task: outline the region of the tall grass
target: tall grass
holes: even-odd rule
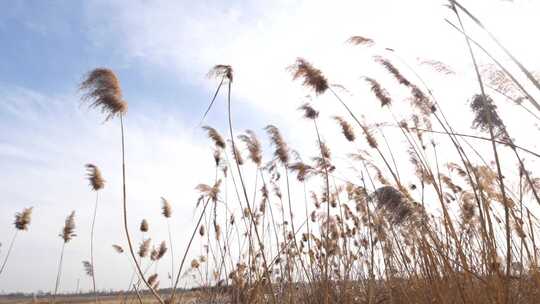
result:
[[[94,251],[94,231],[97,214],[98,204],[99,200],[99,196],[98,191],[102,189],[105,185],[105,181],[102,176],[101,172],[98,167],[92,164],[86,164],[87,172],[87,177],[91,186],[92,190],[96,192],[96,196],[92,221],[91,227],[90,254],[90,262],[83,262],[87,275],[91,277],[92,281],[92,285],[95,298],[95,303],[98,304],[98,296],[96,288],[95,270]]]
[[[2,264],[0,268],[0,273],[1,275],[4,271],[8,261],[16,239],[18,235],[19,231],[27,231],[31,222],[32,210],[34,209],[31,207],[29,208],[25,208],[20,212],[16,212],[14,223],[15,229],[7,251],[3,260]]]
[[[235,132],[232,114],[234,69],[228,65],[216,65],[208,74],[218,82],[202,121],[221,98],[225,98],[227,126],[223,136],[217,128],[202,126],[213,146],[214,171],[207,184],[199,184],[196,188],[200,195],[196,203],[196,223],[189,231],[190,238],[175,261],[170,221],[173,215],[170,203],[163,197],[161,211],[167,222],[169,248],[164,240],[155,248],[147,236],[148,222],[144,219],[140,225],[142,240],[136,253],[128,227],[125,163],[124,119],[128,104],[123,99],[118,78],[110,69],[95,69],[88,74],[81,86],[91,106],[100,108],[108,119],[119,118],[122,144],[123,223],[134,272],[128,286],[141,304],[144,285],[158,303],[182,303],[181,282],[194,286],[198,301],[214,304],[223,300],[238,303],[536,303],[540,297],[540,270],[538,262],[538,211],[540,184],[531,164],[540,154],[517,143],[511,136],[507,119],[498,106],[502,99],[524,100],[515,108],[538,119],[538,105],[531,90],[539,89],[538,81],[487,29],[472,13],[455,0],[449,0],[449,6],[456,18],[451,24],[464,38],[479,89],[468,100],[472,117],[470,134],[456,131],[461,121],[451,121],[445,112],[451,105],[444,103],[415,66],[403,60],[395,50],[379,46],[375,39],[359,36],[349,38],[350,44],[375,50],[374,62],[388,77],[384,81],[365,74],[360,82],[388,120],[376,121],[357,110],[356,101],[341,92],[344,87],[333,85],[322,70],[300,56],[288,69],[293,81],[300,80],[305,90],[314,95],[313,100],[299,107],[303,121],[310,129],[313,155],[300,155],[275,124],[264,127],[270,147],[266,152],[255,131]],[[86,273],[92,277],[97,302],[93,251],[94,227],[97,212],[98,192],[105,185],[97,166],[87,165],[90,182],[96,196],[91,232],[91,260],[83,262]],[[469,35],[463,18],[468,18],[488,34],[511,60],[500,61]],[[158,263],[169,249],[171,254],[171,290],[159,289]],[[73,212],[66,221],[53,302],[59,286],[65,245],[74,235]],[[332,116],[317,108],[317,99],[325,96],[347,115]],[[27,229],[31,209],[26,209],[16,217],[16,231]],[[436,61],[423,61],[442,75],[455,73],[447,66]],[[495,71],[482,72],[479,57],[493,61]],[[503,61],[516,65],[526,82],[520,82]],[[393,98],[395,89],[407,92],[406,102]],[[197,240],[201,246],[201,254],[194,253]],[[327,138],[343,136],[341,144]],[[112,245],[116,252],[124,253],[122,246]],[[12,241],[0,273],[3,269],[13,245]],[[121,302],[129,303],[132,299],[125,295]],[[343,157],[342,149],[353,152]]]

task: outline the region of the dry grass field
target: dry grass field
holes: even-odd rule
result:
[[[373,49],[376,55],[373,59],[388,78],[383,81],[363,75],[359,85],[368,87],[377,106],[387,119],[383,121],[373,121],[351,107],[356,101],[305,58],[298,58],[288,67],[293,83],[304,87],[311,98],[298,109],[299,122],[312,130],[313,155],[299,155],[277,126],[269,125],[263,130],[270,145],[264,148],[255,131],[236,131],[231,109],[234,105],[234,69],[228,65],[216,65],[208,75],[217,82],[206,112],[212,111],[214,102],[227,102],[227,128],[203,127],[213,147],[214,174],[196,188],[200,196],[196,204],[195,225],[184,231],[191,238],[187,244],[174,244],[169,223],[172,205],[163,197],[161,202],[162,224],[168,226],[169,240],[154,244],[146,235],[149,223],[142,221],[138,232],[128,226],[130,203],[127,199],[126,164],[124,157],[130,151],[124,140],[130,135],[126,121],[128,102],[123,98],[120,80],[112,70],[102,67],[89,71],[80,86],[83,103],[102,112],[109,128],[120,128],[119,147],[121,151],[123,226],[127,246],[113,245],[117,253],[128,257],[134,272],[129,295],[105,296],[93,293],[83,296],[57,296],[65,248],[76,235],[74,213],[68,214],[60,237],[63,243],[55,288],[50,297],[1,299],[0,303],[160,303],[364,303],[368,304],[403,303],[475,303],[479,304],[540,303],[539,231],[540,171],[528,164],[540,154],[527,148],[526,142],[517,142],[508,125],[512,123],[498,105],[510,102],[521,115],[538,121],[540,106],[535,97],[540,90],[540,80],[505,49],[474,15],[456,1],[448,2],[456,17],[452,24],[463,36],[463,46],[468,52],[477,79],[476,90],[468,102],[471,118],[468,134],[456,132],[456,125],[464,122],[448,120],[445,114],[453,103],[433,90],[416,65],[402,62],[397,51],[378,45],[376,38],[353,36],[346,47]],[[462,22],[465,18],[489,36],[498,49],[510,59],[503,65],[471,37]],[[96,209],[106,179],[96,165],[86,166],[91,191],[96,193]],[[344,116],[328,117],[317,105],[321,95],[344,112]],[[15,231],[28,230],[32,213],[31,207],[15,215]],[[432,61],[423,64],[442,77],[455,72],[442,62]],[[94,221],[92,225],[91,258],[84,263],[87,275],[94,280],[93,248]],[[171,268],[172,278],[161,278],[152,269],[158,262]],[[493,59],[493,69],[485,71],[476,63],[479,56]],[[199,289],[189,292],[178,291],[186,281]],[[331,146],[325,138],[340,138],[343,146]],[[391,133],[400,138],[399,142],[389,142],[387,136]],[[200,252],[192,246],[194,239],[202,242]],[[396,90],[407,96],[403,99],[394,99]],[[538,139],[538,130],[531,129],[531,138]],[[339,150],[344,146],[350,148],[351,154]],[[178,250],[168,259],[171,248]],[[332,121],[333,128],[321,122]],[[239,213],[230,213],[232,205]]]

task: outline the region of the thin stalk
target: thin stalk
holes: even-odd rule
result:
[[[527,77],[536,87],[536,88],[540,90],[540,84],[532,74],[525,67],[521,62],[517,60],[517,58],[512,55],[507,48],[503,46],[495,36],[489,31],[487,29],[475,16],[458,2],[454,0],[450,0],[452,4],[456,4],[453,7],[457,15],[457,10],[455,10],[455,6],[459,7],[462,11],[470,17],[479,27],[483,29],[494,42],[503,50],[520,69]],[[540,104],[536,103],[535,101],[531,99],[531,103],[535,106],[536,109],[540,111]]]
[[[7,252],[1,267],[0,270],[0,275],[4,270],[11,252],[15,241],[19,231],[20,230],[16,229],[11,240],[10,245]]]
[[[492,147],[496,164],[499,182],[499,185],[502,196],[505,215],[506,237],[506,245],[507,249],[506,264],[505,297],[505,301],[507,304],[509,300],[509,283],[510,285],[509,277],[512,258],[511,247],[511,235],[508,202],[505,189],[498,152],[495,143],[492,141]],[[487,99],[484,88],[482,78],[480,74],[477,62],[468,37],[465,37],[468,49],[471,56],[477,77],[484,103],[486,103]],[[490,110],[487,110],[487,115],[489,127],[489,131],[491,139],[495,138],[492,118]],[[460,16],[454,6],[452,6],[459,22],[462,32],[465,33],[465,29]],[[452,4],[456,1],[451,0]]]
[[[93,216],[91,228],[91,247],[90,251],[91,255],[92,277],[91,275],[92,280],[94,295],[96,304],[98,303],[98,295],[96,289],[95,271],[94,256],[94,234],[95,222],[97,213],[99,197],[99,193],[100,192],[96,191],[96,197]]]
[[[330,285],[328,269],[329,262],[328,259],[329,252],[328,243],[329,238],[328,236],[329,228],[330,220],[329,222],[330,216],[330,189],[328,172],[323,151],[322,143],[316,120],[313,120],[317,136],[321,157],[323,160],[323,167],[325,175],[325,179],[327,199],[326,201],[327,207],[326,233],[325,248],[324,274],[325,282],[325,301],[324,303],[328,304],[330,299],[329,298],[329,289]],[[348,109],[343,102],[341,103]],[[334,94],[341,102],[338,96]]]
[[[59,287],[61,275],[63,260],[64,252],[66,243],[64,242],[63,241],[60,257],[58,267],[57,275],[56,279],[55,288],[52,301],[52,304],[56,303],[56,299],[57,293]]]
[[[460,133],[449,131],[439,131],[413,127],[409,127],[410,130],[415,130],[430,133],[439,134],[443,134],[451,136],[456,136],[476,139],[493,142],[511,147],[517,149],[521,150],[536,157],[540,158],[540,154],[536,153],[533,151],[515,144],[511,142],[484,137],[475,135]],[[391,126],[395,127],[399,128],[399,126]]]
[[[171,220],[167,219],[167,224],[169,240],[170,251],[171,259],[171,276],[170,274],[171,280],[171,288],[173,285],[173,276],[175,272],[174,271],[174,260],[173,245],[171,232],[170,225],[170,221]]]
[[[235,159],[236,166],[239,176],[243,191],[246,201],[246,203],[254,229],[255,234],[261,250],[261,256],[263,260],[264,271],[264,275],[268,281],[267,283],[270,288],[272,296],[273,303],[276,303],[275,295],[273,290],[271,278],[269,274],[269,270],[265,252],[264,251],[264,245],[261,240],[256,223],[255,224],[254,214],[250,205],[248,196],[247,192],[238,161],[238,157],[234,139],[233,129],[232,128],[231,105],[231,84],[232,80],[230,79],[228,83],[227,102],[228,100],[228,116],[229,128],[233,152]]]
[[[210,198],[207,198],[200,216],[196,225],[194,229],[183,256],[177,275],[172,291],[171,296],[169,301],[170,303],[174,303],[174,298],[177,287],[180,280],[181,275],[183,267],[184,264],[188,253],[195,236],[197,233],[200,224],[205,214]]]
[[[137,270],[140,278],[145,284],[149,289],[153,295],[158,301],[161,304],[165,304],[163,300],[152,287],[145,278],[142,270],[137,260],[133,247],[131,238],[129,232],[127,216],[127,209],[126,186],[125,159],[125,146],[123,116],[120,116],[121,130],[121,136],[122,158],[122,176],[123,190],[122,194],[123,202],[123,216],[124,228],[126,236],[128,243],[129,250]]]

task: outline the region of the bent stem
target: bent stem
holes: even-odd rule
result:
[[[94,209],[93,218],[91,228],[91,250],[90,248],[91,253],[92,277],[93,288],[95,299],[95,303],[97,304],[98,302],[98,295],[96,289],[95,271],[94,254],[94,234],[95,222],[97,213],[98,205],[98,201],[99,195],[97,190],[96,193],[96,199]]]
[[[504,302],[508,304],[509,298],[509,283],[510,285],[509,277],[512,258],[511,243],[511,235],[508,202],[504,184],[500,161],[496,145],[494,141],[495,137],[494,132],[492,115],[491,111],[487,111],[487,118],[489,126],[489,130],[497,171],[499,181],[499,185],[502,197],[505,216],[506,240],[506,245],[507,249],[506,256],[506,272],[504,296]],[[486,108],[487,99],[475,55],[468,37],[466,36],[465,38],[470,55],[472,59],[484,104]],[[465,33],[465,29],[459,14],[454,6],[452,6],[458,20],[463,33]],[[455,1],[451,2],[455,4]]]
[[[177,275],[174,286],[172,290],[171,296],[169,302],[170,303],[174,303],[174,298],[177,287],[180,280],[181,275],[184,263],[195,236],[201,223],[210,200],[210,198],[207,198],[200,216],[189,241],[186,249],[183,256]]]
[[[261,251],[261,255],[263,262],[264,272],[264,276],[267,280],[267,283],[270,289],[272,297],[273,303],[277,303],[273,289],[268,266],[266,255],[264,251],[264,245],[261,240],[260,236],[251,206],[241,171],[238,159],[237,150],[235,144],[233,130],[232,126],[231,107],[231,85],[232,79],[229,79],[228,86],[227,98],[228,106],[228,116],[229,128],[232,146],[232,150],[234,155],[236,167],[238,172],[240,181],[246,201],[246,203],[250,216],[256,237]]]
[[[19,230],[17,229],[14,234],[10,243],[10,245],[7,252],[1,267],[0,270],[0,274],[3,273],[4,270],[11,252]]]
[[[63,241],[61,252],[58,268],[56,280],[54,293],[53,295],[52,304],[56,303],[56,299],[57,293],[59,286],[61,275],[61,273],[63,261],[64,252],[66,243],[64,242]]]
[[[127,210],[126,187],[125,160],[125,147],[124,130],[123,117],[121,114],[120,118],[121,128],[121,137],[122,159],[122,168],[123,196],[123,217],[124,227],[128,244],[129,250],[135,265],[140,278],[150,290],[153,296],[157,299],[160,304],[165,304],[163,300],[145,278],[141,268],[137,260],[133,247],[131,238],[129,232],[127,217]]]

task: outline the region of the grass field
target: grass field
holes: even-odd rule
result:
[[[528,149],[524,134],[513,134],[513,126],[527,120],[538,124],[540,106],[535,98],[540,90],[540,80],[505,49],[472,13],[455,1],[448,2],[456,17],[452,24],[463,37],[477,81],[469,100],[468,121],[448,119],[454,101],[437,94],[419,69],[426,67],[444,79],[455,72],[442,62],[433,61],[411,64],[401,61],[398,51],[379,45],[375,38],[352,36],[347,47],[371,50],[375,64],[385,76],[382,80],[363,75],[358,85],[369,90],[378,115],[365,116],[345,87],[337,85],[307,59],[299,57],[288,68],[293,82],[304,87],[310,96],[298,110],[298,123],[307,126],[311,135],[310,155],[296,152],[277,126],[269,125],[264,128],[268,144],[266,149],[254,131],[238,131],[231,113],[234,106],[234,69],[228,65],[215,65],[208,75],[217,82],[206,112],[213,110],[214,102],[227,102],[227,127],[220,129],[208,126],[202,127],[212,145],[214,174],[195,188],[200,195],[196,205],[195,225],[181,231],[190,236],[188,244],[174,244],[170,225],[171,203],[161,198],[162,225],[167,226],[168,240],[153,244],[148,234],[148,222],[142,221],[137,232],[128,223],[127,180],[125,155],[131,150],[124,142],[130,133],[126,121],[128,102],[123,98],[120,80],[112,69],[100,68],[89,71],[80,85],[83,103],[102,112],[110,128],[121,128],[118,143],[122,157],[118,164],[122,169],[122,224],[127,246],[113,245],[117,253],[127,256],[134,271],[129,296],[97,294],[94,266],[94,228],[100,192],[106,185],[99,166],[86,164],[88,181],[96,196],[91,232],[90,259],[82,262],[92,283],[92,294],[66,296],[58,294],[65,248],[76,235],[74,212],[67,215],[61,235],[62,243],[55,288],[50,296],[34,298],[0,298],[0,303],[242,303],[442,303],[517,303],[540,303],[539,233],[540,175],[532,164],[540,155]],[[498,51],[510,58],[503,65],[471,37],[462,22],[465,18],[490,37]],[[28,208],[15,215],[15,232],[28,230],[33,210]],[[344,114],[328,117],[317,102],[322,98]],[[171,278],[159,278],[157,263],[170,269]],[[478,57],[491,61],[491,70],[480,69]],[[198,289],[187,292],[178,291],[186,282]],[[539,131],[531,126],[529,140],[537,140]],[[516,114],[510,117],[503,109],[508,107]],[[199,249],[192,245],[194,240],[202,244]]]

